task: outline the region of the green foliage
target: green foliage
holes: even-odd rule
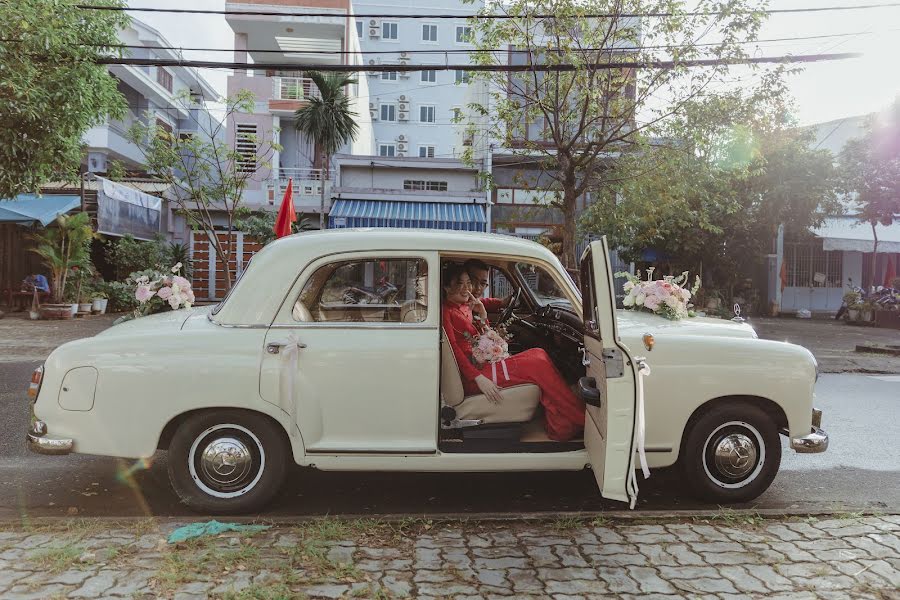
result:
[[[236,220],[236,228],[251,236],[263,245],[265,245],[275,240],[274,226],[277,217],[276,213],[269,211],[264,211]],[[292,223],[292,233],[297,233],[314,229],[313,223],[309,219],[304,217]]]
[[[122,281],[133,272],[149,268],[161,270],[166,269],[173,265],[169,261],[165,239],[161,234],[151,241],[136,240],[133,236],[127,234],[123,237],[108,241],[105,249],[107,261],[115,268],[115,280]]]
[[[127,233],[124,237],[108,240],[105,251],[107,260],[115,269],[115,280],[123,281],[134,272],[150,269],[167,272],[178,263],[182,263],[182,273],[189,278],[192,270],[189,248],[184,244],[173,242],[167,243],[164,236],[160,233],[151,241],[137,240]]]
[[[224,100],[224,114],[221,120],[206,107],[197,105],[187,92],[176,95],[175,101],[189,113],[197,128],[198,135],[175,135],[156,125],[155,119],[148,119],[148,124],[137,122],[128,133],[128,138],[141,149],[149,170],[170,186],[173,193],[169,201],[186,220],[191,228],[205,234],[223,268],[228,286],[233,283],[234,275],[229,265],[234,252],[230,245],[220,240],[214,231],[231,234],[235,231],[234,221],[242,212],[243,193],[249,181],[258,176],[261,169],[269,168],[273,153],[282,149],[274,140],[276,131],[265,131],[257,137],[247,139],[258,147],[255,156],[244,156],[226,141],[224,129],[226,123],[233,122],[235,113],[253,113],[256,99],[250,91],[243,90]],[[217,215],[224,215],[224,228],[219,221]]]
[[[780,77],[773,77],[749,92],[734,91],[685,103],[679,115],[652,129],[653,141],[646,141],[640,150],[623,156],[607,175],[605,185],[594,186],[596,201],[583,215],[580,225],[583,232],[607,235],[611,246],[622,249],[625,260],[637,260],[644,249],[653,248],[674,260],[671,272],[686,270],[704,274],[705,286],[727,290],[725,297],[730,298],[735,284],[752,274],[762,255],[770,252],[779,224],[785,224],[787,233],[798,236],[808,235],[809,227],[819,224],[824,216],[841,210],[836,197],[837,182],[829,152],[810,148],[811,132],[786,127],[791,123],[785,116],[785,92]]]
[[[765,4],[756,0],[736,0],[723,4],[715,0],[692,2],[677,0],[486,0],[480,12],[487,14],[501,13],[517,17],[510,19],[471,19],[477,51],[472,59],[475,64],[489,66],[540,64],[550,67],[573,64],[578,68],[569,71],[505,73],[501,71],[472,72],[472,82],[485,84],[485,93],[475,96],[489,98],[489,104],[479,100],[468,105],[470,114],[468,135],[474,138],[464,157],[475,164],[478,153],[488,151],[478,139],[498,138],[506,151],[530,159],[553,183],[542,188],[560,192],[552,205],[562,212],[562,261],[568,267],[575,266],[575,213],[578,199],[604,178],[609,155],[630,150],[651,126],[681,111],[684,103],[708,93],[714,83],[725,78],[728,68],[725,64],[702,69],[685,68],[678,63],[708,56],[726,60],[746,57],[745,42],[755,40],[763,14],[755,10]],[[616,68],[615,63],[674,61],[676,68]],[[663,19],[636,19],[627,15],[635,13],[665,13],[673,16]],[[494,52],[497,47],[517,48],[520,52]],[[551,14],[553,19],[539,20],[534,14]],[[490,136],[480,136],[486,120]],[[602,18],[584,16],[588,14],[610,15]],[[715,30],[714,38],[706,35]]]
[[[877,224],[889,226],[900,217],[900,99],[885,114],[875,115],[868,120],[865,134],[860,138],[848,141],[840,155],[839,167],[844,191],[857,201],[856,211],[861,222],[870,224],[874,238],[873,252],[877,252]],[[877,263],[873,259],[871,266],[871,279],[875,284]]]
[[[65,294],[67,280],[72,267],[87,268],[90,264],[90,244],[95,235],[92,229],[89,213],[83,212],[70,215],[60,215],[53,224],[30,238],[37,244],[30,250],[40,256],[44,265],[51,273],[51,289],[54,303],[62,302]]]
[[[355,139],[360,131],[355,119],[358,115],[351,109],[349,96],[344,92],[346,86],[357,83],[355,79],[345,74],[327,74],[316,72],[308,72],[307,76],[315,83],[322,97],[312,97],[308,99],[306,105],[295,112],[295,127],[310,137],[325,156],[330,158],[334,154],[345,144]]]
[[[134,286],[125,282],[120,282],[103,282],[97,287],[109,300],[108,312],[131,312],[137,308],[138,303],[134,295]]]
[[[91,11],[75,8],[80,0],[17,0],[0,2],[0,108],[0,198],[9,198],[24,192],[37,191],[41,184],[55,177],[71,178],[77,171],[82,159],[82,138],[86,130],[104,120],[108,116],[121,117],[126,109],[125,101],[117,90],[116,80],[108,75],[106,67],[92,63],[99,56],[118,56],[122,51],[111,46],[119,43],[118,30],[130,23],[127,14],[117,11]],[[122,0],[93,0],[96,5],[121,7],[127,4]]]
[[[308,99],[307,104],[295,112],[295,127],[313,140],[323,155],[323,165],[326,175],[330,172],[331,157],[344,145],[357,138],[359,127],[355,120],[357,114],[352,111],[349,98],[344,91],[346,86],[357,83],[355,79],[345,74],[325,74],[317,72],[308,72],[307,76],[315,83],[320,93],[320,98],[313,97]],[[324,228],[325,185],[321,185],[320,228]]]

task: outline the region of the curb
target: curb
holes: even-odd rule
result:
[[[400,523],[412,520],[448,523],[531,523],[550,522],[565,519],[584,520],[601,519],[607,524],[632,523],[642,521],[663,521],[682,522],[688,520],[701,520],[718,521],[726,526],[731,518],[752,517],[770,520],[787,519],[801,517],[819,517],[826,518],[841,514],[845,518],[859,518],[900,514],[900,512],[877,510],[842,511],[838,510],[762,509],[729,510],[643,511],[566,511],[516,514],[487,512],[466,514],[453,513],[373,515],[369,514],[332,516],[326,515],[302,516],[242,516],[202,515],[175,517],[83,517],[53,516],[18,519],[0,519],[0,528],[27,524],[31,526],[70,524],[74,522],[91,522],[128,527],[138,523],[154,522],[160,526],[174,525],[217,519],[223,521],[246,524],[295,525],[325,520],[345,521],[364,520],[373,520],[385,523]]]

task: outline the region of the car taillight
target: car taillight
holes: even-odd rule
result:
[[[28,395],[32,400],[36,400],[41,386],[44,371],[42,366],[40,366],[34,370],[32,374],[30,384],[28,390]]]

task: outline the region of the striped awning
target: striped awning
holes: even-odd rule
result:
[[[394,228],[418,228],[485,232],[487,223],[484,205],[474,204],[402,201],[350,200],[336,199],[329,214],[329,228],[381,227]]]

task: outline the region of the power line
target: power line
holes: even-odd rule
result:
[[[499,53],[509,53],[509,48],[479,49],[475,48],[469,49],[452,48],[419,50],[412,49],[372,50],[320,50],[293,50],[289,51],[268,49],[243,49],[238,51],[252,54],[307,55],[338,55],[342,56],[375,55],[398,55],[411,54],[434,55]],[[791,41],[801,41],[859,36],[900,31],[897,28],[879,31],[873,30],[855,32],[749,40],[737,42],[742,45]],[[83,47],[162,50],[181,52],[221,52],[232,53],[238,50],[234,48],[182,47],[176,46],[152,46],[132,44],[76,44]],[[579,48],[576,52],[632,51],[656,49],[672,49],[690,47],[705,47],[718,46],[722,42],[710,42],[710,43],[633,46],[613,46],[606,48]],[[560,53],[568,51],[564,49],[552,48],[541,51]],[[23,40],[7,39],[0,39],[3,43],[19,43]]]
[[[116,65],[214,68],[222,68],[240,70],[307,71],[334,72],[390,72],[445,71],[454,70],[474,72],[569,72],[584,69],[606,70],[621,69],[669,69],[683,67],[693,67],[779,63],[805,63],[841,60],[861,57],[862,53],[836,53],[832,54],[790,55],[767,57],[755,57],[724,59],[698,59],[679,61],[664,60],[648,61],[622,61],[579,65],[573,64],[478,65],[466,64],[428,65],[419,64],[415,65],[351,65],[276,63],[260,63],[226,62],[177,59],[155,59],[100,57],[93,60],[95,64]]]
[[[357,18],[400,19],[426,20],[447,19],[465,20],[470,19],[490,20],[531,19],[544,20],[566,18],[667,18],[693,16],[713,16],[729,14],[737,15],[762,14],[788,14],[842,11],[852,11],[900,7],[900,2],[891,2],[862,5],[838,5],[834,6],[750,11],[726,11],[665,12],[623,13],[591,13],[575,15],[537,14],[514,15],[508,14],[459,14],[439,13],[412,15],[408,14],[372,13],[351,14],[322,11],[299,12],[263,10],[234,10],[140,7],[101,6],[80,4],[77,8],[87,10],[185,14],[203,14],[249,16],[273,16]]]

